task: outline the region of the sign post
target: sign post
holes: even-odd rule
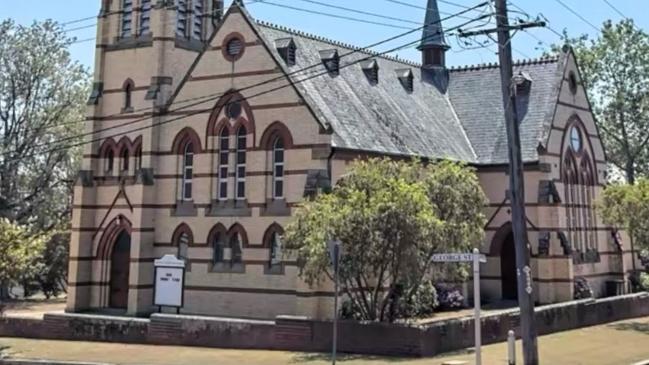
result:
[[[481,313],[480,282],[480,263],[486,262],[486,256],[481,254],[477,248],[471,253],[446,253],[433,255],[431,259],[434,262],[452,262],[456,263],[471,262],[473,267],[474,297],[474,313],[475,343],[476,365],[482,365],[481,354],[481,321],[480,317]]]
[[[332,351],[332,364],[335,365],[336,363],[337,351],[337,338],[338,316],[339,276],[339,270],[340,250],[341,242],[337,240],[333,240],[328,242],[328,250],[334,270],[334,305],[333,328]]]
[[[155,274],[154,299],[154,305],[159,307],[160,312],[163,306],[170,307],[175,307],[178,313],[183,306],[184,298],[185,268],[185,262],[177,258],[173,255],[166,255],[154,261]]]

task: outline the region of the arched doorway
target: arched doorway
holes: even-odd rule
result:
[[[112,308],[126,309],[128,305],[129,277],[130,265],[130,260],[131,238],[129,233],[124,229],[117,237],[111,254],[110,275],[110,285],[109,306]]]
[[[510,231],[505,238],[502,243],[500,255],[501,271],[502,298],[505,300],[518,300],[517,285],[516,262],[515,247],[513,233]]]

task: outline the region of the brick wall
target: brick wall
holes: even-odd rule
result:
[[[332,344],[332,324],[327,321],[316,321],[299,317],[277,317],[275,321],[267,321],[161,314],[155,314],[149,319],[124,318],[93,315],[67,314],[45,315],[43,320],[11,317],[0,318],[0,337],[19,337],[189,346],[227,348],[284,350],[314,352],[329,352]],[[339,352],[397,356],[430,356],[473,346],[473,318],[463,318],[416,326],[400,324],[371,323],[367,324],[345,321],[339,322]],[[638,294],[595,300],[588,300],[537,307],[537,327],[540,334],[546,334],[637,317],[649,316],[649,293]],[[517,310],[511,310],[490,315],[482,318],[483,344],[504,341],[510,328],[519,332],[520,323]]]

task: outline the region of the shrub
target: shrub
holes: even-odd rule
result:
[[[421,283],[415,292],[410,297],[402,296],[397,298],[393,298],[386,311],[392,311],[393,318],[404,319],[425,317],[432,315],[438,306],[438,302],[436,289],[432,282],[427,280]],[[362,312],[362,308],[355,305],[356,301],[347,300],[343,302],[341,309],[340,317],[344,319],[355,320],[362,320],[365,318]],[[403,290],[397,290],[400,294]]]
[[[640,290],[645,291],[649,291],[649,274],[644,272],[640,274],[639,279],[639,286]]]
[[[438,294],[439,308],[443,310],[456,310],[464,307],[464,297],[461,290],[455,287],[451,287],[443,285],[438,285],[436,288]]]

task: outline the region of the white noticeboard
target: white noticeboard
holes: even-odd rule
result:
[[[185,271],[185,262],[176,258],[174,255],[166,255],[160,259],[154,261],[155,273],[154,306],[162,306],[175,307],[179,308],[183,306],[184,277]]]

